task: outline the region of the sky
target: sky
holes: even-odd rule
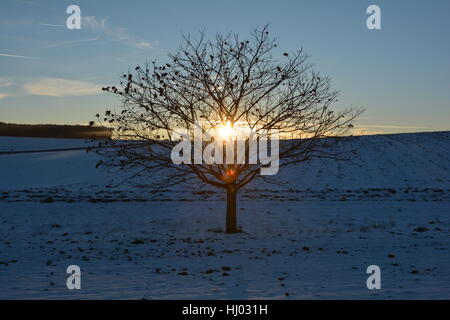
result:
[[[341,95],[336,107],[361,106],[367,109],[355,124],[360,133],[384,133],[450,130],[450,17],[450,0],[412,0],[380,1],[350,0],[342,1],[320,0],[273,1],[259,0],[176,0],[119,1],[89,0],[82,1],[46,0],[1,0],[0,5],[0,122],[21,123],[86,124],[95,118],[95,114],[120,105],[116,96],[101,91],[102,86],[119,84],[119,74],[147,61],[167,62],[167,52],[176,50],[181,43],[181,33],[196,34],[203,29],[210,38],[218,32],[235,32],[245,39],[255,27],[269,23],[271,34],[278,38],[280,48],[287,52],[302,48],[308,53],[315,69],[331,78],[333,88],[340,91]],[[81,30],[70,30],[66,27],[67,7],[75,4],[81,8]],[[369,30],[366,25],[368,6],[375,4],[381,8],[381,30]]]

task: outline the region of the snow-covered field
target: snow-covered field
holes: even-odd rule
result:
[[[97,155],[80,150],[42,153],[0,154],[0,299],[36,298],[229,299],[281,299],[342,298],[347,299],[388,298],[411,299],[450,298],[450,152],[450,132],[386,135],[356,137],[347,147],[359,150],[353,160],[344,162],[315,161],[279,171],[279,179],[288,183],[284,186],[254,183],[240,193],[238,221],[245,233],[229,235],[216,231],[223,227],[225,206],[223,194],[217,190],[200,189],[195,185],[156,192],[130,186],[126,183],[124,174],[110,173],[95,168]],[[0,151],[38,150],[87,146],[87,142],[75,140],[0,137]],[[81,267],[82,290],[68,290],[66,286],[66,267],[73,264]],[[381,290],[368,290],[366,286],[366,267],[377,264],[381,269]]]

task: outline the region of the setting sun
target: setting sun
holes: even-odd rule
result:
[[[234,130],[232,126],[230,121],[227,121],[226,125],[225,125],[218,129],[220,136],[225,140],[234,135]]]

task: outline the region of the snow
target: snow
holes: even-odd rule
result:
[[[238,221],[244,232],[232,235],[216,232],[224,226],[225,195],[219,190],[191,186],[155,192],[121,183],[126,175],[95,169],[98,155],[80,150],[42,153],[0,154],[0,294],[0,299],[142,299],[391,299],[450,299],[450,255],[449,251],[450,215],[450,132],[409,134],[363,136],[346,143],[345,148],[358,149],[354,159],[346,162],[316,161],[280,170],[279,179],[286,182],[285,187],[256,182],[240,193],[238,207]],[[0,151],[38,150],[87,146],[89,142],[76,140],[0,137]],[[66,286],[66,268],[72,264],[81,266],[82,290],[68,290]],[[381,290],[368,290],[366,286],[366,268],[373,263],[381,268]]]

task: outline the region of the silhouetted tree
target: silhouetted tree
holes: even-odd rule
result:
[[[276,39],[269,37],[268,26],[254,29],[249,40],[241,40],[237,34],[218,35],[210,42],[202,32],[197,40],[183,35],[184,43],[176,52],[169,54],[168,63],[159,65],[155,62],[136,67],[123,76],[120,87],[106,87],[102,89],[120,96],[123,105],[118,111],[107,110],[103,119],[112,128],[115,147],[98,150],[104,157],[102,165],[126,168],[141,168],[138,174],[164,172],[161,181],[155,182],[154,187],[171,186],[196,179],[202,183],[224,189],[227,196],[226,233],[237,233],[236,197],[239,190],[253,180],[259,178],[272,182],[271,178],[259,174],[263,164],[246,162],[239,164],[217,164],[195,163],[192,155],[190,163],[179,165],[173,163],[171,157],[172,148],[180,142],[180,131],[192,133],[200,121],[210,128],[244,125],[257,132],[277,130],[281,140],[279,148],[280,168],[318,157],[344,159],[344,153],[335,147],[338,138],[347,135],[352,121],[361,113],[362,109],[350,108],[338,112],[330,109],[339,94],[330,88],[329,79],[314,71],[309,63],[307,55],[301,50],[289,54],[278,50]],[[245,140],[246,154],[249,155],[249,139]]]

